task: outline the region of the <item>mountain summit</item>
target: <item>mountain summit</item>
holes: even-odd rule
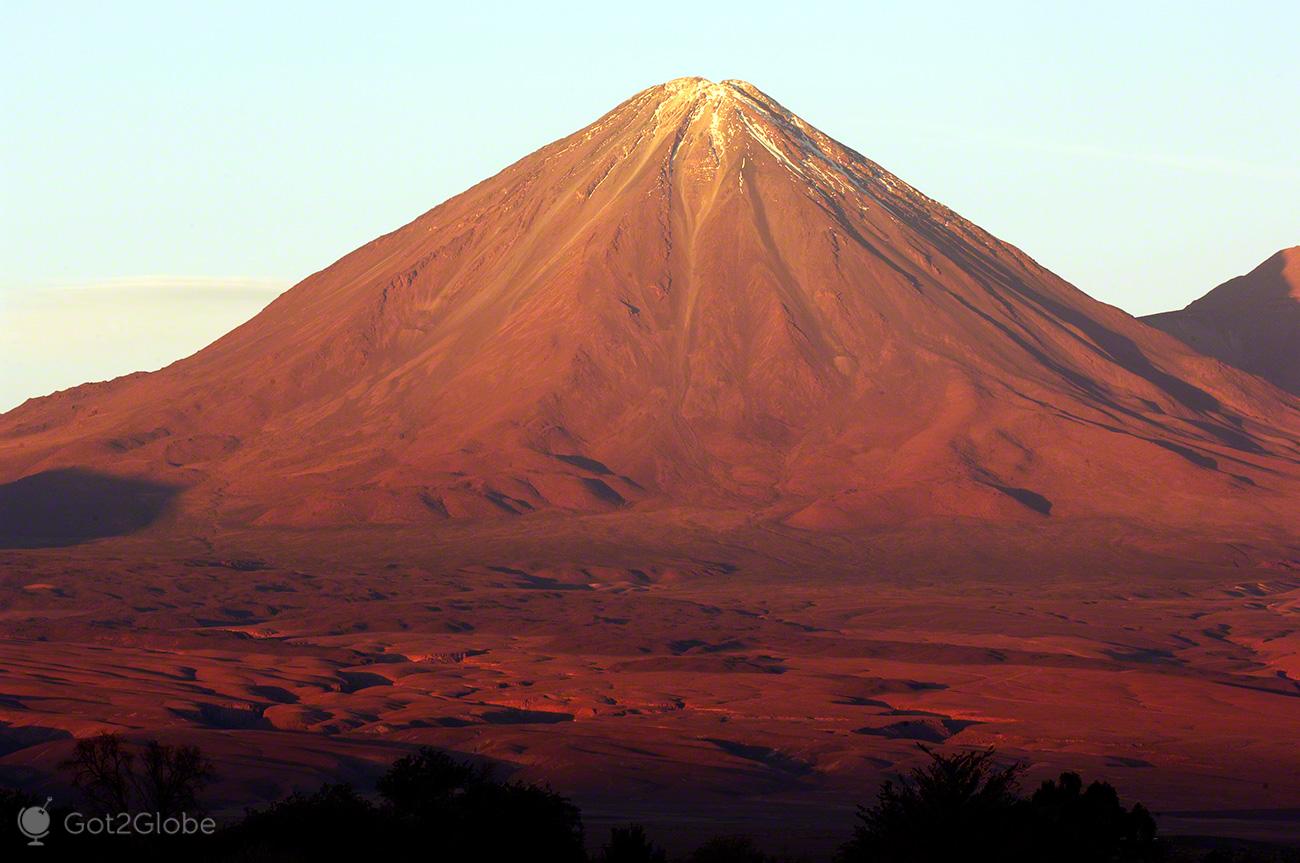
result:
[[[1144,321],[1181,339],[1197,350],[1260,376],[1293,394],[1300,395],[1300,245],[1279,251],[1249,273],[1229,280],[1181,310],[1145,316]]]
[[[1158,521],[1284,518],[1300,458],[1300,404],[1077,290],[1030,259],[799,118],[749,83],[682,78],[642,91],[598,119],[302,281],[247,323],[198,353],[167,368],[37,398],[0,418],[0,482],[71,467],[180,487],[179,517],[268,525],[407,523],[524,516],[539,511],[723,509],[812,529],[837,529],[926,517],[1022,519],[1115,515]]]

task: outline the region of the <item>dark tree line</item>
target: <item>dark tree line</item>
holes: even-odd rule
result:
[[[375,800],[344,784],[327,784],[312,793],[292,795],[203,837],[51,837],[41,855],[47,859],[83,859],[104,850],[121,859],[207,861],[314,861],[344,859],[367,861],[524,861],[540,863],[667,863],[669,857],[641,825],[616,826],[598,852],[588,856],[579,808],[545,786],[496,779],[491,768],[461,761],[428,747],[397,760],[377,782]],[[1098,781],[1085,786],[1078,774],[1066,773],[1024,797],[1019,790],[1020,765],[999,764],[993,750],[959,752],[947,755],[926,749],[928,762],[882,787],[871,805],[859,806],[856,827],[836,856],[837,863],[1040,863],[1135,863],[1160,860],[1229,863],[1298,859],[1246,848],[1170,854],[1169,844],[1157,842],[1155,821],[1140,803],[1124,809],[1113,786]],[[212,764],[196,748],[167,746],[152,740],[134,747],[113,734],[80,741],[65,766],[86,801],[81,811],[114,812],[147,810],[166,814],[199,813],[201,790],[214,779]],[[791,859],[770,857],[744,835],[711,838],[683,860],[687,863],[781,863]],[[6,849],[21,844],[13,814],[38,800],[21,792],[0,789],[0,839]]]

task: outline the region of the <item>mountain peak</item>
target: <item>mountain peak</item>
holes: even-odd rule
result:
[[[1284,270],[1292,270],[1293,268],[1300,267],[1300,245],[1282,249],[1274,257],[1279,260]],[[1300,277],[1300,271],[1296,274]]]
[[[675,102],[693,106],[702,103],[711,103],[717,106],[728,104],[739,104],[768,113],[789,114],[785,110],[753,84],[739,79],[728,79],[717,83],[702,77],[689,76],[673,79],[643,91],[639,96],[647,96],[659,104]]]
[[[683,90],[687,89],[718,86],[715,82],[701,76],[684,76],[672,79],[649,89]]]
[[[1300,246],[1279,250],[1248,273],[1228,280],[1180,310],[1147,316],[1146,321],[1180,339],[1198,351],[1215,357],[1266,379],[1285,390],[1300,395],[1300,365],[1296,361],[1295,346],[1300,339]]]
[[[636,129],[633,145],[643,151],[658,148],[668,140],[667,161],[684,169],[672,173],[673,179],[713,182],[725,174],[743,188],[742,170],[756,160],[772,164],[797,184],[819,189],[830,198],[861,192],[874,185],[879,193],[906,196],[925,208],[933,203],[887,172],[830,138],[747,81],[731,78],[718,83],[701,77],[683,77],[646,89],[630,99],[597,125],[602,128],[625,124]]]
[[[704,106],[711,106],[715,110],[733,103],[741,93],[727,82],[717,83],[698,77],[683,77],[649,88],[634,98],[634,102],[644,98],[656,105],[656,117],[661,117],[665,111],[677,108],[696,119]]]
[[[1214,310],[1231,309],[1243,303],[1268,306],[1282,300],[1293,302],[1300,299],[1300,245],[1279,250],[1247,274],[1231,279],[1189,305],[1188,309]]]
[[[236,520],[295,526],[509,517],[547,509],[592,512],[631,506],[708,505],[813,528],[845,527],[913,517],[1033,518],[1116,513],[1158,497],[1171,519],[1237,499],[1244,511],[1267,508],[1253,488],[1287,481],[1299,418],[1290,403],[1270,407],[1253,380],[1204,365],[1120,311],[1104,306],[787,110],[750,83],[692,77],[643,90],[594,121],[309,277],[217,343],[163,370],[33,401],[0,419],[0,482],[34,468],[84,467],[188,485],[181,506],[198,517],[220,510]]]

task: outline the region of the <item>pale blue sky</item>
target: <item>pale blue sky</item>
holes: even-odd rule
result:
[[[1002,237],[1095,296],[1138,314],[1178,307],[1300,238],[1300,68],[1296,58],[1300,4],[1290,2],[1191,3],[791,3],[503,4],[446,10],[435,3],[72,3],[0,1],[0,410],[53,389],[165,363],[194,350],[249,315],[277,291],[597,116],[642,87],[683,75],[750,80],[820,128]]]

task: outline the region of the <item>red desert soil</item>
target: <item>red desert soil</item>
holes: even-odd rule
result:
[[[1300,245],[1278,252],[1248,274],[1229,280],[1182,310],[1147,316],[1142,320],[1181,339],[1197,350],[1255,374],[1294,394],[1300,394]]]
[[[485,757],[574,795],[592,822],[635,819],[698,834],[750,829],[827,847],[847,831],[853,803],[917,756],[916,741],[991,746],[1032,764],[1031,780],[1068,768],[1109,779],[1166,815],[1165,827],[1295,835],[1300,807],[1300,537],[1300,400],[1095,300],[787,111],[748,83],[682,79],[641,92],[600,119],[308,278],[225,338],[168,368],[34,399],[0,418],[0,781],[47,782],[75,736],[106,728],[199,741],[220,763],[219,805],[232,810],[336,777],[364,779],[406,747],[426,742]]]

